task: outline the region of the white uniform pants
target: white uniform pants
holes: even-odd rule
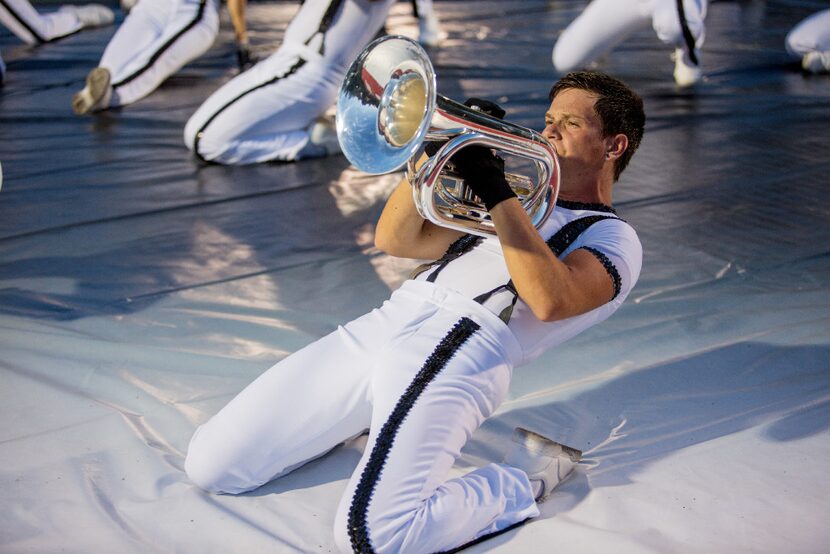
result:
[[[113,88],[111,107],[133,103],[154,91],[164,80],[182,67],[208,50],[217,36],[219,23],[216,0],[141,0],[130,12],[107,46],[99,65],[110,70]]]
[[[82,24],[73,11],[61,9],[45,14],[38,13],[28,0],[0,0],[0,22],[23,41],[29,44],[36,44],[46,42],[67,36],[78,31],[82,28]]]
[[[553,65],[557,71],[563,73],[585,67],[610,51],[630,35],[651,25],[661,41],[676,48],[687,48],[680,21],[676,0],[593,0],[585,9],[561,34],[554,47],[552,55]],[[695,42],[695,48],[700,48],[704,39],[704,21],[708,0],[683,0],[686,22]]]
[[[823,53],[826,67],[830,70],[830,9],[818,12],[808,17],[795,26],[788,34],[785,41],[786,48],[788,52],[799,59],[811,52]]]
[[[342,551],[411,553],[444,551],[505,528],[539,514],[527,475],[522,470],[494,463],[449,481],[447,475],[466,440],[506,397],[514,360],[520,359],[519,346],[503,321],[477,303],[431,283],[408,281],[382,306],[281,361],[258,378],[193,435],[184,467],[193,483],[212,492],[240,493],[257,487],[330,450],[339,443],[369,428],[368,444],[339,504],[334,528],[337,544]]]
[[[246,164],[277,160],[293,161],[309,140],[308,127],[333,104],[348,67],[357,55],[382,27],[392,0],[306,0],[288,27],[283,43],[275,53],[224,85],[207,99],[187,122],[183,138],[187,147],[202,159],[225,164]]]

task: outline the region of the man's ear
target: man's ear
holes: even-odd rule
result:
[[[616,160],[625,152],[628,146],[628,137],[624,134],[618,134],[605,139],[606,153],[606,159],[611,160]]]

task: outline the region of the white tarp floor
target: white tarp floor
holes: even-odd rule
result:
[[[344,158],[242,167],[205,166],[191,157],[181,142],[183,124],[204,98],[235,74],[230,20],[224,12],[221,37],[206,55],[182,70],[151,96],[130,107],[91,118],[71,114],[69,98],[96,63],[114,28],[90,31],[38,48],[25,47],[3,29],[0,44],[9,69],[0,96],[0,158],[5,176],[0,201],[0,546],[1,552],[333,552],[333,511],[364,446],[360,438],[254,492],[236,497],[208,495],[191,485],[181,467],[193,430],[274,362],[380,303],[416,263],[391,259],[371,247],[374,220],[399,175],[372,177],[356,171]],[[616,207],[639,232],[646,253],[641,280],[623,308],[609,320],[516,372],[509,399],[474,436],[457,465],[458,472],[501,458],[517,424],[585,450],[585,460],[527,525],[468,549],[472,552],[729,552],[830,552],[830,212],[830,77],[805,76],[784,51],[783,38],[793,25],[827,3],[803,0],[712,2],[703,52],[706,80],[690,91],[675,88],[669,51],[647,28],[622,44],[598,66],[626,81],[644,96],[648,117],[645,141],[617,188]],[[586,1],[439,1],[434,5],[450,36],[444,47],[431,52],[442,94],[461,101],[469,95],[496,99],[518,124],[539,128],[553,74],[549,52],[560,31],[584,8]],[[276,47],[297,3],[270,1],[248,6],[254,49],[263,56]],[[414,36],[417,27],[409,3],[399,3],[389,18],[387,31]]]

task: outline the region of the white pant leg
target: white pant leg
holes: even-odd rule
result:
[[[201,488],[214,492],[238,493],[253,489],[325,453],[338,444],[369,428],[371,416],[371,374],[376,350],[387,347],[401,327],[406,332],[407,317],[415,311],[411,301],[389,302],[286,358],[261,375],[212,418],[195,431],[188,450],[185,469],[190,479]]]
[[[216,0],[181,0],[173,2],[169,0],[142,0],[131,11],[106,48],[99,65],[108,69],[112,77],[113,92],[110,106],[116,106],[130,104],[150,94],[166,79],[194,59],[200,56],[210,48],[218,33],[219,20]]]
[[[0,22],[23,41],[29,44],[35,44],[50,41],[76,32],[82,28],[82,24],[73,11],[60,9],[50,13],[42,14],[38,13],[28,0],[0,0]]]
[[[432,0],[415,0],[415,3],[419,18],[426,18],[435,17],[433,4]]]
[[[335,536],[340,551],[412,553],[444,551],[488,534],[498,532],[539,513],[527,475],[519,469],[494,463],[452,480],[446,478],[463,445],[486,417],[490,416],[507,395],[515,354],[507,354],[503,340],[508,328],[493,315],[470,310],[467,317],[462,312],[433,305],[423,309],[428,318],[415,332],[393,344],[379,361],[372,385],[374,401],[370,434],[366,449],[341,501],[335,521]]]
[[[552,55],[553,66],[558,72],[563,73],[585,67],[607,53],[633,33],[647,26],[650,19],[649,3],[645,0],[593,0],[577,18],[564,30],[556,42]]]
[[[276,160],[293,160],[309,139],[307,129],[334,101],[345,73],[352,61],[382,26],[392,0],[372,2],[365,0],[307,0],[288,27],[283,44],[274,54],[226,84],[209,97],[192,116],[185,127],[184,138],[186,146],[203,159],[226,164],[245,164]],[[324,35],[319,31],[327,13],[335,16]]]
[[[132,62],[138,58],[144,56],[143,51],[148,49],[157,42],[167,26],[171,23],[175,14],[178,2],[166,0],[145,0],[134,7],[127,16],[111,38],[104,51],[99,66],[107,68],[110,72],[112,77],[120,79],[127,75],[124,69]]]
[[[785,40],[786,50],[796,58],[800,59],[806,54],[812,52],[826,52],[830,58],[830,9],[817,12],[798,23],[788,34]]]
[[[659,39],[666,44],[678,48],[689,49],[683,33],[676,1],[672,0],[653,0],[654,4],[652,19],[652,26]],[[683,10],[688,28],[694,40],[694,48],[701,48],[705,38],[705,28],[704,21],[706,15],[708,0],[683,0]]]

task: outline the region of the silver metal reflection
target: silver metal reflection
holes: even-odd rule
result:
[[[449,159],[461,148],[474,144],[490,147],[503,156],[515,156],[531,162],[535,177],[508,172],[507,179],[537,229],[546,221],[554,207],[559,188],[559,163],[553,148],[540,134],[530,129],[498,119],[444,97],[436,92],[436,75],[427,54],[419,44],[402,36],[385,36],[371,43],[353,62],[341,87],[338,99],[336,121],[338,137],[342,151],[355,167],[368,173],[379,174],[397,170],[406,165],[416,207],[424,218],[438,225],[482,236],[495,234],[493,223],[483,204],[453,171]],[[439,150],[416,168],[428,142],[441,143]]]

